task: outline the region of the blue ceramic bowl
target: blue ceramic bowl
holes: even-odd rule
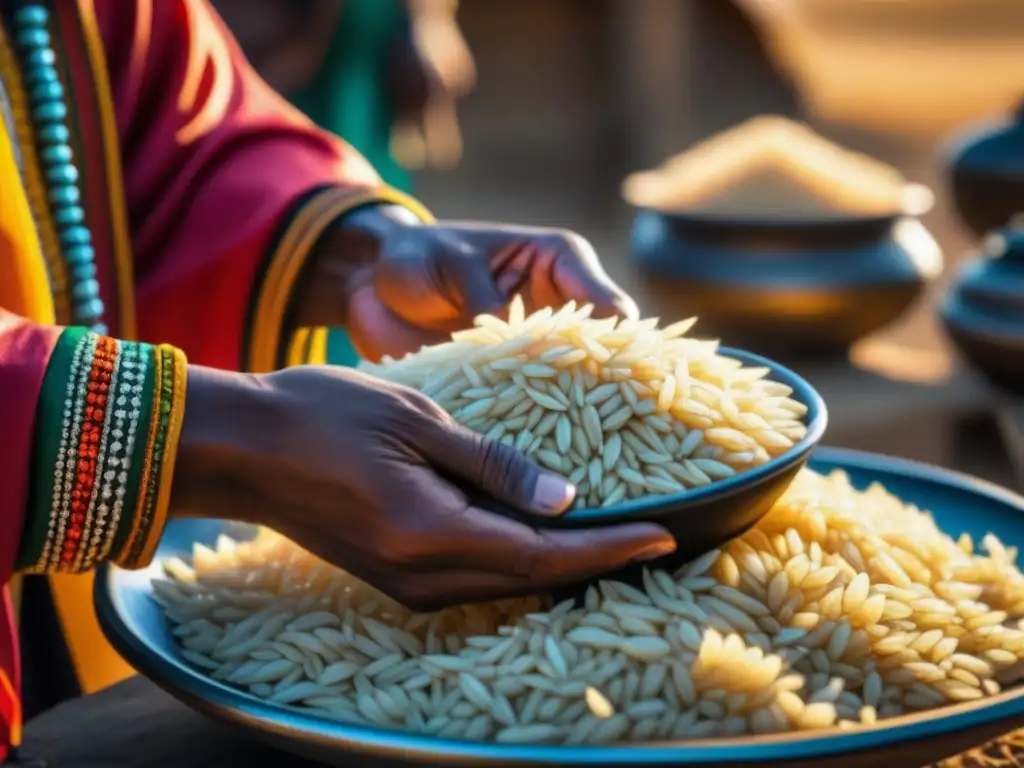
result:
[[[224,722],[250,729],[254,737],[289,751],[334,765],[585,766],[738,766],[826,768],[899,768],[927,765],[983,743],[1024,724],[1024,688],[1008,690],[990,699],[897,718],[851,732],[838,731],[609,747],[516,746],[437,739],[405,733],[333,723],[281,706],[270,704],[207,677],[183,661],[160,606],[153,600],[150,580],[160,572],[159,558],[189,557],[193,541],[212,545],[219,533],[245,536],[243,528],[215,521],[172,521],[159,547],[158,562],[145,571],[129,572],[104,564],[96,580],[95,600],[100,621],[110,641],[138,670],[190,706]],[[968,531],[976,540],[991,531],[1010,546],[1024,547],[1024,498],[987,483],[959,474],[903,460],[852,451],[821,448],[808,465],[818,471],[845,470],[859,489],[878,481],[902,499],[932,511],[940,527],[955,535]]]
[[[688,560],[741,534],[760,519],[783,493],[823,436],[827,425],[827,409],[820,395],[806,380],[782,365],[749,352],[723,347],[718,351],[724,356],[738,360],[748,367],[765,367],[771,371],[768,378],[787,385],[793,389],[792,398],[807,406],[805,437],[784,453],[759,466],[703,487],[676,494],[654,495],[603,508],[574,510],[544,523],[550,527],[584,528],[624,522],[649,521],[666,527],[676,537],[677,549],[670,559],[678,561]],[[475,505],[506,516],[522,519],[521,514],[469,488],[462,489]]]
[[[992,229],[1006,225],[1012,216],[1024,210],[1024,102],[1015,113],[1007,119],[975,129],[955,142],[948,159],[948,174],[955,207],[961,220],[974,234],[979,236]]]
[[[727,344],[759,349],[782,356],[842,352],[858,339],[894,321],[916,300],[929,280],[941,270],[941,250],[917,218],[898,216],[804,220],[760,220],[640,209],[636,214],[630,240],[630,252],[650,301],[649,313],[664,316],[700,316],[699,332],[723,339]]]
[[[958,271],[939,307],[938,312],[947,333],[963,356],[994,385],[1016,395],[1024,394],[1024,228],[1008,228],[993,234],[999,250],[984,257],[972,259]]]

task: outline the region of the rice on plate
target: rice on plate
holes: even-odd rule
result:
[[[336,720],[455,738],[513,743],[598,744],[855,727],[893,716],[991,696],[1024,675],[1024,578],[1015,563],[1016,551],[988,535],[981,554],[967,535],[955,541],[937,528],[931,516],[877,487],[856,491],[842,472],[824,476],[806,469],[753,530],[673,572],[648,568],[639,586],[604,580],[588,588],[579,606],[538,595],[417,615],[270,530],[246,543],[221,537],[215,550],[196,545],[191,563],[170,559],[153,585],[187,661],[210,675],[265,700]],[[784,387],[718,353],[715,343],[687,338],[688,322],[658,331],[656,321],[592,320],[586,307],[525,315],[517,301],[507,321],[487,316],[451,342],[369,368],[374,374],[427,392],[464,424],[513,445],[578,483],[580,504],[593,506],[706,485],[768,460],[803,436],[802,408]]]

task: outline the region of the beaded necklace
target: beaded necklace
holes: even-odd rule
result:
[[[22,72],[28,97],[35,142],[42,168],[49,209],[56,228],[62,256],[67,265],[70,281],[72,324],[87,327],[99,334],[106,334],[108,330],[104,322],[104,306],[101,298],[91,232],[85,221],[79,170],[73,161],[68,106],[56,66],[57,57],[49,30],[50,12],[43,4],[27,3],[11,11],[7,19],[15,52]]]

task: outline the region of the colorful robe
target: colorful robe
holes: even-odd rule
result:
[[[416,203],[387,187],[362,157],[338,140],[322,132],[275,95],[248,67],[231,37],[204,0],[48,0],[48,29],[71,114],[71,142],[95,253],[96,274],[110,336],[172,344],[186,352],[191,363],[264,372],[288,361],[302,361],[283,334],[292,287],[320,235],[351,208],[376,202],[399,202],[428,217]],[[60,329],[71,322],[71,283],[47,197],[46,181],[31,120],[32,94],[16,56],[7,23],[0,38],[0,69],[5,119],[0,121],[0,388],[7,425],[0,446],[0,584],[10,579],[26,515],[32,446],[38,439],[37,402]],[[104,641],[92,615],[91,580],[86,575],[53,578],[54,599],[84,691],[95,690],[123,677],[128,671]],[[17,741],[20,724],[16,696],[20,683],[10,603],[6,591],[0,615],[0,744]]]

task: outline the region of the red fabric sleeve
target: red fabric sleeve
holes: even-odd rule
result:
[[[11,572],[19,542],[28,495],[29,465],[32,451],[36,404],[52,350],[63,329],[56,326],[40,326],[0,308],[0,399],[3,409],[4,432],[0,445],[0,583],[5,583]]]
[[[227,368],[240,368],[247,354],[243,348],[254,295],[279,235],[315,191],[328,186],[363,198],[382,183],[366,161],[343,142],[319,130],[271,90],[246,63],[236,42],[205,0],[96,0],[95,8],[106,55],[117,116],[134,257],[139,337],[173,344],[185,350],[193,362]]]
[[[37,325],[0,308],[0,401],[3,411],[4,431],[0,446],[0,588],[8,582],[12,574],[28,502],[28,487],[37,401],[51,353],[62,330],[58,327]],[[9,737],[17,742],[20,729],[20,716],[17,694],[20,689],[20,672],[12,613],[7,591],[4,587],[0,597],[0,762]]]

